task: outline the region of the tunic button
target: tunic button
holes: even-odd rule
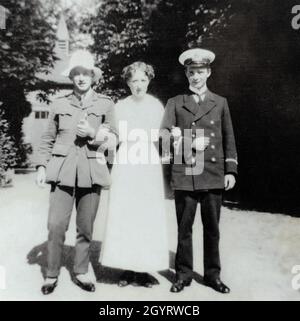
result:
[[[211,137],[215,137],[215,133],[211,133]]]
[[[216,158],[214,157],[212,157],[211,160],[212,162],[216,162]]]
[[[192,124],[192,126],[195,126],[196,125],[194,121]]]
[[[210,124],[214,124],[215,123],[212,119],[210,122]]]
[[[211,145],[211,149],[215,149],[215,145]]]
[[[192,134],[192,137],[195,138],[197,136],[194,134]]]

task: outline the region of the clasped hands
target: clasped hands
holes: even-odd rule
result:
[[[77,126],[77,130],[76,132],[77,136],[84,138],[84,137],[88,137],[94,140],[96,133],[95,129],[91,126],[87,119],[87,114],[85,114],[84,118],[82,118],[79,122]]]
[[[88,137],[93,140],[96,140],[100,142],[104,142],[110,131],[109,128],[102,124],[97,132],[96,131],[89,123],[87,119],[87,115],[85,115],[83,119],[80,120],[77,126],[77,130],[76,134],[80,137]]]

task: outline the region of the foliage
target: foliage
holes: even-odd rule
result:
[[[9,10],[6,22],[6,29],[0,31],[0,57],[2,64],[0,71],[0,99],[1,103],[0,110],[4,111],[4,115],[9,125],[7,129],[8,133],[13,139],[17,150],[16,160],[17,166],[24,166],[27,161],[27,155],[28,147],[23,145],[22,136],[22,121],[24,117],[28,116],[31,111],[30,103],[26,101],[25,93],[38,83],[36,76],[36,72],[45,72],[53,65],[55,58],[53,53],[55,34],[51,25],[47,21],[45,12],[39,0],[25,1],[27,0],[4,0],[0,3]]]
[[[3,116],[3,112],[0,112],[0,179],[4,177],[4,175],[7,170],[15,165],[16,150],[15,145],[13,139],[9,136],[8,131],[9,124],[8,123],[4,118]]]
[[[153,91],[163,99],[169,95],[169,77],[177,79],[176,75],[170,75],[169,70],[176,70],[178,54],[184,49],[201,43],[204,37],[208,38],[218,34],[226,25],[230,16],[230,2],[213,0],[203,1],[189,0],[185,1],[173,0],[166,1],[158,0],[136,0],[132,1],[128,0],[117,1],[113,0],[104,0],[93,18],[86,20],[85,25],[90,25],[90,31],[94,39],[94,44],[92,48],[100,61],[100,66],[104,72],[104,77],[98,89],[112,92],[116,98],[125,94],[124,86],[119,79],[123,67],[137,60],[143,60],[154,65],[158,73],[158,79],[153,87]]]
[[[63,14],[65,20],[69,31],[70,51],[80,48],[86,48],[92,44],[93,40],[82,21],[88,20],[90,16],[92,16],[98,5],[99,0],[94,0],[74,1],[70,3],[63,5],[63,2],[60,0],[54,0],[50,1],[46,0],[40,0],[46,20],[54,28],[52,29],[56,30],[60,16]]]
[[[53,50],[55,35],[51,26],[46,20],[40,2],[37,0],[28,1],[24,0],[4,0],[0,3],[9,10],[6,23],[6,29],[0,31],[0,57],[3,67],[0,71],[0,78],[3,82],[11,78],[15,78],[19,80],[25,88],[36,83],[35,73],[39,71],[47,71],[49,66],[54,63]]]
[[[122,0],[118,1],[112,0],[104,0],[100,6],[95,16],[91,20],[87,20],[85,24],[90,26],[89,30],[94,39],[94,44],[92,48],[100,62],[100,67],[104,72],[104,76],[99,86],[100,89],[111,93],[116,98],[126,92],[118,89],[123,87],[120,81],[120,74],[123,67],[135,60],[140,59],[141,56],[144,56],[149,42],[151,33],[148,27],[147,21],[144,19],[140,0]]]

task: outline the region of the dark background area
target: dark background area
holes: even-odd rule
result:
[[[294,30],[291,25],[293,1],[269,1],[257,1],[246,4],[241,1],[237,9],[238,14],[234,17],[223,41],[214,45],[210,44],[218,55],[211,84],[212,88],[228,97],[235,129],[239,159],[239,178],[236,194],[242,206],[248,208],[253,208],[265,211],[288,213],[300,217],[300,190],[299,186],[300,172],[299,166],[300,162],[299,141],[300,136],[299,87],[299,57],[300,52],[299,31]]]
[[[294,30],[291,25],[291,21],[294,16],[291,11],[296,2],[267,0],[263,1],[241,1],[233,1],[232,11],[235,13],[226,29],[217,38],[204,38],[202,47],[213,50],[216,54],[216,59],[212,67],[212,75],[208,83],[211,90],[228,98],[235,130],[239,160],[239,175],[237,187],[231,192],[225,194],[225,199],[239,202],[238,206],[247,209],[254,209],[271,212],[280,212],[300,217],[300,154],[299,149],[300,127],[300,97],[299,93],[300,75],[300,30]],[[167,20],[167,31],[162,27],[161,38],[152,46],[152,57],[146,56],[155,66],[158,74],[152,89],[163,101],[183,91],[187,84],[182,68],[178,63],[178,54],[186,49],[185,30],[181,29],[182,23],[162,15],[160,11],[155,24],[159,29]],[[188,7],[183,11],[188,14]]]

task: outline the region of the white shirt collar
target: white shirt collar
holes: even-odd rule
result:
[[[200,97],[201,97],[202,101],[204,97],[208,90],[206,83],[200,90],[194,87],[190,86],[189,87],[190,90]]]

